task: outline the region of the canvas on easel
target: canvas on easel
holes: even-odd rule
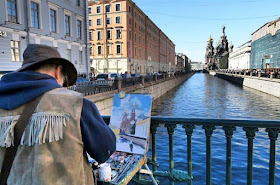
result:
[[[115,94],[113,103],[113,107],[109,126],[111,127],[115,134],[117,139],[117,151],[130,153],[135,154],[140,154],[144,155],[147,150],[147,142],[149,135],[150,124],[151,112],[152,98],[150,94],[127,94],[123,97],[120,98],[119,94]]]

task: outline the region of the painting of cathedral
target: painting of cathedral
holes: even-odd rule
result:
[[[117,140],[117,151],[139,154],[145,154],[147,147],[147,140],[149,136],[150,120],[151,116],[151,112],[152,98],[150,94],[127,94],[123,99],[119,98],[118,94],[115,94],[114,99],[112,112],[109,126],[114,132],[116,136]]]

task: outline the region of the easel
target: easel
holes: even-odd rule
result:
[[[125,185],[130,182],[133,177],[138,173],[147,175],[151,178],[152,182],[154,185],[158,185],[158,184],[153,175],[153,173],[149,168],[147,164],[147,159],[146,155],[148,150],[149,136],[151,113],[150,112],[149,116],[149,120],[147,119],[148,117],[144,116],[145,117],[141,119],[137,118],[140,120],[134,121],[135,128],[136,128],[140,127],[140,133],[146,133],[146,134],[140,136],[146,138],[141,141],[145,141],[143,145],[143,146],[147,146],[141,150],[142,152],[141,154],[133,153],[135,152],[130,153],[125,151],[120,150],[115,156],[113,155],[111,159],[111,164],[115,164],[116,160],[117,159],[121,159],[118,157],[122,157],[123,154],[129,157],[126,159],[134,159],[134,157],[138,156],[137,160],[132,162],[128,160],[129,162],[126,164],[124,164],[125,168],[119,168],[116,170],[117,174],[114,178],[112,182],[102,182],[97,184],[112,184]],[[127,141],[132,142],[138,142],[137,139],[137,133],[136,135],[132,135],[132,130],[131,132],[129,128],[129,133],[124,135],[116,135],[121,138],[130,139],[125,142],[126,146]],[[125,98],[126,96],[125,92],[121,91],[118,95],[116,94],[114,98],[114,103],[116,101],[115,100],[121,102],[121,99]],[[127,123],[122,121],[120,126],[115,127],[117,125],[112,125],[110,126],[114,127],[113,131],[118,131],[118,133],[122,133],[125,131],[123,130],[117,128],[119,127],[121,128],[124,125],[122,124],[127,125]],[[141,93],[132,93],[128,94],[129,96],[130,97],[136,94],[145,94],[149,96],[143,96],[148,98],[151,101],[151,96],[147,92],[143,93],[143,89]],[[112,120],[113,123],[119,125],[115,122],[115,118],[113,122],[112,118],[114,109],[114,104],[113,107],[112,114],[110,122],[110,124]],[[151,102],[146,107],[146,108],[150,106],[150,111],[151,109]],[[141,103],[145,104],[146,102],[141,102],[140,104],[141,106]],[[144,121],[144,123],[142,126],[142,122],[139,121]],[[132,152],[136,149],[131,149]],[[141,132],[141,127],[143,130],[143,132]],[[117,106],[116,106],[116,108],[121,108]],[[115,113],[119,113],[117,110]],[[136,113],[134,111],[134,117]],[[144,130],[147,130],[147,132],[144,132]],[[138,123],[141,125],[139,127]],[[134,134],[135,134],[135,130],[134,129]],[[148,109],[144,109],[142,110],[146,110]],[[149,123],[149,125],[146,124]],[[144,169],[141,168],[144,167]],[[120,109],[115,109],[118,110]],[[143,109],[138,109],[141,110]],[[144,151],[142,150],[145,149]],[[116,159],[113,158],[115,157]]]
[[[149,175],[154,185],[158,185],[156,180],[155,179],[153,175],[153,173],[149,168],[146,162],[143,166],[147,169],[140,169],[139,172],[140,173],[144,174]]]

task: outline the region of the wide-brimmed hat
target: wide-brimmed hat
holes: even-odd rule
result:
[[[63,87],[67,87],[72,85],[76,82],[77,78],[77,71],[75,67],[70,61],[63,58],[61,56],[58,51],[54,48],[46,45],[36,44],[29,44],[25,50],[23,54],[23,58],[24,60],[22,64],[22,67],[17,70],[19,72],[29,70],[38,67],[43,64],[55,64],[60,65],[63,67],[63,71],[67,76],[67,81],[64,82]]]

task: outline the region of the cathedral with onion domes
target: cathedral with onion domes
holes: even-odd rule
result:
[[[219,41],[214,48],[213,44],[213,40],[211,36],[211,34],[207,42],[207,44],[205,56],[205,63],[208,69],[212,70],[219,69],[227,69],[228,67],[228,62],[229,52],[232,51],[233,47],[233,46],[231,43],[229,46],[228,42],[227,37],[225,34],[225,26],[223,26],[223,31]]]

